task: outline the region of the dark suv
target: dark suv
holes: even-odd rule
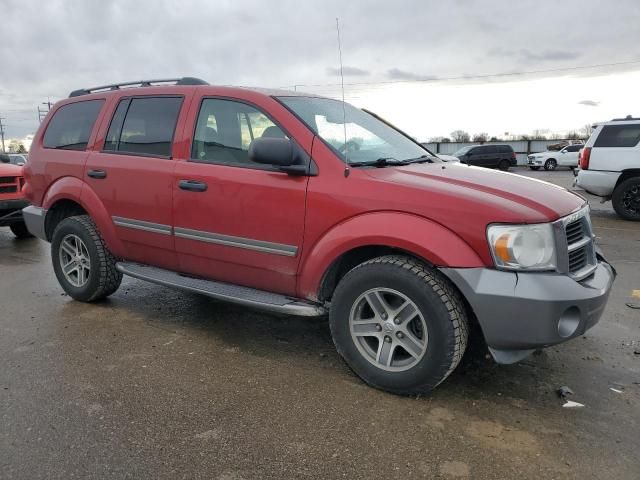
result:
[[[511,166],[517,165],[515,152],[510,145],[473,145],[465,147],[452,154],[459,158],[461,162],[471,165],[492,168],[498,168],[505,171]]]

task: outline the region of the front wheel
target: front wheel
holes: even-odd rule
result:
[[[401,256],[383,256],[366,262],[351,270],[340,282],[331,301],[330,322],[332,336],[338,352],[354,372],[371,386],[397,394],[416,394],[429,392],[445,379],[458,365],[466,348],[468,333],[468,323],[463,301],[456,289],[441,273],[416,260]]]
[[[627,220],[640,221],[640,177],[634,177],[626,180],[621,183],[615,189],[612,196],[612,202],[614,209],[619,216]]]
[[[552,171],[556,169],[557,167],[557,161],[554,159],[550,159],[546,161],[544,165],[544,169],[548,171]]]
[[[20,222],[18,223],[14,223],[10,225],[10,229],[15,236],[19,239],[31,238],[33,236],[28,230],[24,222]]]
[[[55,229],[51,244],[51,253],[55,274],[60,284],[67,294],[76,300],[86,302],[93,302],[104,298],[117,291],[122,279],[122,274],[115,268],[116,260],[107,248],[93,220],[88,215],[82,215],[67,218],[61,221]]]

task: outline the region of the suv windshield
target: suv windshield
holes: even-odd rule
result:
[[[465,155],[472,147],[473,146],[466,146],[456,151],[456,152],[452,155],[457,157]]]
[[[342,158],[352,165],[363,164],[388,164],[421,159],[430,156],[429,152],[396,130],[372,115],[348,104],[344,104],[344,111],[342,101],[323,98],[297,96],[299,97],[277,97],[319,136],[336,150]]]

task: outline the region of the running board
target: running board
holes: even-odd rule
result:
[[[161,285],[185,290],[206,295],[212,298],[268,311],[301,316],[320,316],[325,314],[326,310],[323,306],[278,294],[246,287],[185,276],[173,271],[135,263],[119,262],[116,265],[117,270],[126,275]]]

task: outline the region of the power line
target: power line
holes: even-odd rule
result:
[[[572,71],[606,67],[610,67],[635,64],[640,64],[640,59],[630,61],[567,67],[515,72],[505,72],[486,74],[479,74],[419,79],[403,80],[394,80],[371,82],[357,82],[345,83],[344,86],[371,86],[395,84],[410,83],[426,83],[461,80],[472,80],[477,79],[519,76],[535,74],[550,73]],[[324,84],[296,84],[295,87],[341,87],[341,83],[326,83]],[[282,88],[291,88],[291,86],[279,87]]]

